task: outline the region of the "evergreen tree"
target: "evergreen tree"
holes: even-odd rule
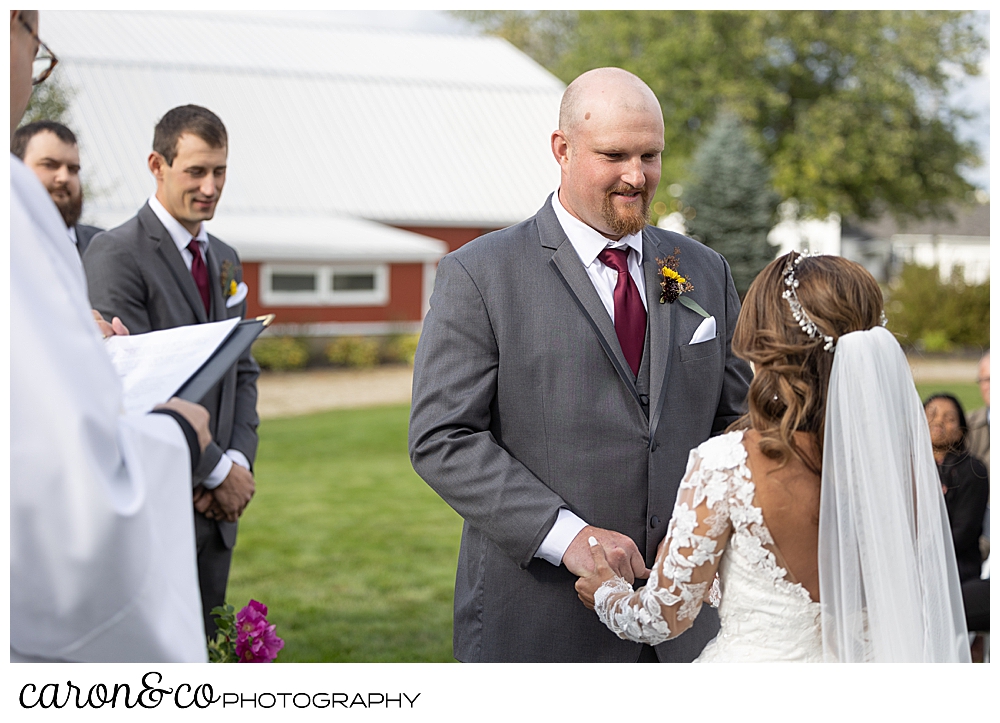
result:
[[[44,82],[34,87],[29,103],[20,123],[19,127],[38,120],[48,120],[68,124],[69,106],[73,93],[70,87],[59,80],[58,75],[54,74]]]
[[[736,288],[742,298],[753,279],[775,256],[777,247],[767,240],[767,234],[772,227],[779,198],[771,186],[770,171],[751,144],[746,131],[735,116],[723,113],[695,154],[691,169],[692,181],[685,189],[683,196],[688,233],[723,255],[730,265]]]

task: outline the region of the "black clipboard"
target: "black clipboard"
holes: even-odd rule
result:
[[[219,346],[213,354],[173,395],[189,402],[199,403],[237,361],[259,335],[275,318],[274,314],[244,320],[235,326],[230,334]]]

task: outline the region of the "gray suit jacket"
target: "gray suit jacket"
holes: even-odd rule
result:
[[[690,450],[743,414],[751,369],[730,353],[730,341],[740,304],[725,260],[713,250],[683,236],[647,226],[643,234],[648,320],[645,351],[638,379],[633,377],[620,348],[612,322],[548,201],[533,219],[477,239],[442,259],[416,356],[409,440],[413,468],[465,519],[456,581],[454,639],[456,658],[463,661],[636,661],[641,646],[617,638],[577,599],[572,573],[533,556],[564,506],[591,524],[630,535],[651,567],[666,529]],[[689,295],[717,319],[716,339],[693,345],[688,343],[703,318],[679,303],[661,305],[657,258],[664,258],[680,247],[679,269],[696,287]],[[690,661],[719,630],[716,612],[706,606],[690,631],[656,649],[661,660]]]
[[[990,461],[989,426],[988,417],[988,407],[982,407],[969,413],[967,418],[968,430],[966,441],[970,453],[981,460],[989,471]]]
[[[78,253],[82,258],[90,242],[95,235],[103,231],[103,229],[89,225],[77,224],[75,227],[76,232]]]
[[[118,315],[132,334],[244,316],[246,300],[228,309],[223,298],[220,270],[222,263],[228,260],[236,270],[236,282],[242,281],[242,271],[236,250],[211,235],[206,256],[211,292],[211,320],[206,312],[196,285],[169,233],[146,203],[135,217],[118,227],[96,235],[92,240],[83,258],[91,303],[108,321]],[[258,442],[256,430],[259,422],[256,407],[259,368],[248,350],[222,380],[201,402],[210,413],[213,441],[206,450],[194,475],[195,484],[204,479],[216,465],[226,449],[238,449],[253,464]],[[218,522],[224,540],[230,548],[235,542],[237,523]]]

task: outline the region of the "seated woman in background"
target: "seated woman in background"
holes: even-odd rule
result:
[[[979,538],[982,532],[982,524],[989,495],[988,471],[983,463],[967,451],[965,436],[968,428],[961,404],[954,396],[947,394],[933,394],[924,403],[935,458],[938,468],[950,523],[960,579],[963,583],[971,579],[979,579],[982,566]]]
[[[979,543],[984,515],[989,497],[988,470],[983,462],[968,452],[966,436],[968,427],[962,407],[956,398],[947,394],[935,394],[928,398],[924,405],[933,447],[933,451],[944,493],[962,587],[962,594],[968,629],[975,632],[989,632],[989,579],[981,580],[982,558]],[[972,662],[984,662],[984,646],[982,636],[977,636],[972,645]]]

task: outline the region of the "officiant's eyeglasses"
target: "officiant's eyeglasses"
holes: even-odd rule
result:
[[[18,19],[20,22],[38,44],[38,48],[35,59],[33,60],[32,75],[32,85],[37,85],[45,81],[51,74],[58,62],[58,60],[54,53],[42,42],[35,30],[19,15]]]

